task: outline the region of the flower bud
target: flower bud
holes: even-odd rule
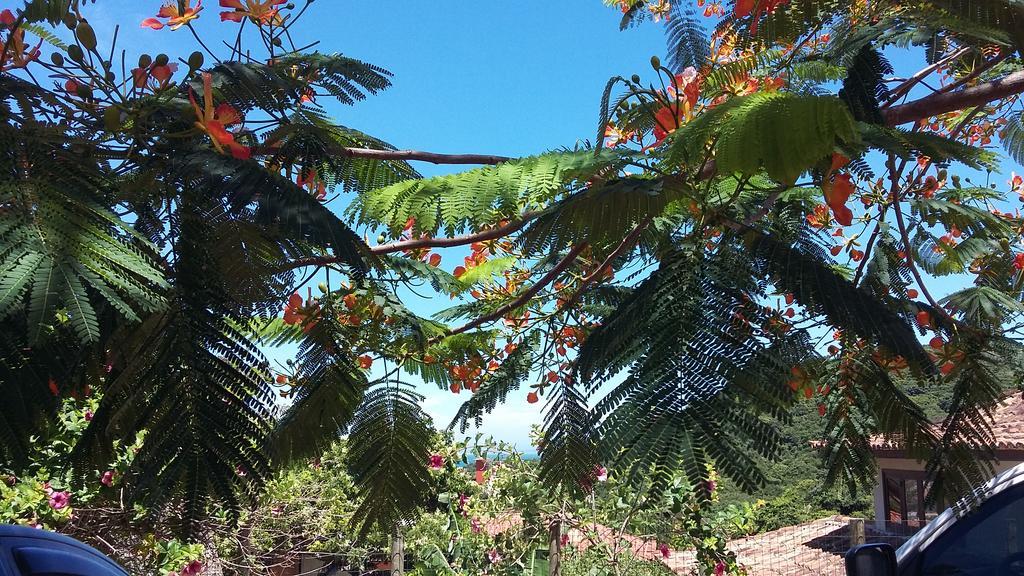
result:
[[[83,62],[84,58],[84,54],[81,48],[77,44],[73,44],[68,46],[67,51],[68,57],[73,61],[77,63]]]
[[[195,51],[188,57],[188,63],[191,70],[197,70],[201,69],[205,61],[204,55],[200,51]]]
[[[636,84],[640,84],[641,78],[638,74],[633,74],[631,77],[631,81]]]
[[[51,61],[54,65],[59,67],[63,67],[64,61],[63,55],[58,52],[53,52],[51,55]]]
[[[79,41],[86,50],[95,51],[97,45],[97,41],[95,33],[91,26],[87,22],[83,21],[76,27],[75,32]]]
[[[169,57],[165,54],[161,53],[155,58],[154,62],[155,66],[159,67],[168,65],[169,61]]]
[[[141,54],[138,60],[138,67],[145,69],[149,67],[152,63],[152,57],[147,54]]]
[[[656,70],[660,70],[661,66],[660,58],[657,56],[652,56],[650,61],[651,63],[652,68]]]

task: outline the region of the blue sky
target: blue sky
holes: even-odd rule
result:
[[[595,138],[600,95],[609,77],[637,73],[650,78],[650,56],[664,54],[664,38],[660,27],[649,23],[623,32],[617,29],[621,13],[597,0],[524,0],[496,2],[316,0],[295,32],[297,45],[320,39],[319,51],[337,52],[381,66],[394,73],[392,88],[350,108],[321,99],[338,122],[386,140],[397,147],[452,153],[484,153],[517,156],[534,154]],[[126,50],[130,68],[140,52],[186,55],[197,47],[188,31],[139,29],[138,22],[156,13],[162,0],[105,0],[85,9],[100,38],[110,38],[114,22],[123,23],[118,47]],[[487,420],[484,431],[526,447],[529,427],[540,421],[540,405],[526,405],[523,392]],[[217,0],[209,0],[196,26],[205,39],[231,40],[237,24],[219,22]],[[463,397],[424,386],[425,406],[439,425],[446,425]],[[424,175],[435,175],[466,168],[415,164]],[[413,307],[422,313],[448,305],[448,298],[441,302],[422,302]],[[449,271],[463,256],[458,251],[446,253],[443,266]],[[912,56],[895,61],[898,68],[915,68],[919,60]],[[960,282],[943,282],[938,292],[943,293]],[[995,177],[1000,186],[1006,177]]]
[[[659,27],[650,25],[619,32],[620,13],[595,0],[475,2],[318,0],[312,5],[296,35],[297,45],[321,38],[320,52],[339,52],[383,67],[394,73],[392,88],[352,107],[322,102],[339,123],[368,132],[398,147],[453,153],[483,153],[520,156],[573,145],[596,136],[600,96],[609,77],[650,72],[649,57],[664,54],[664,39]],[[121,23],[119,46],[128,50],[127,63],[133,63],[140,52],[186,55],[197,47],[188,31],[152,31],[136,25],[158,11],[160,0],[104,0],[85,11],[100,38],[110,38],[114,23]],[[541,404],[527,405],[524,391],[486,420],[484,431],[527,448],[530,425],[541,422]],[[423,386],[425,407],[439,425],[446,425],[465,397]],[[208,0],[196,26],[206,41],[211,37],[231,40],[236,24],[219,22],[217,0]],[[416,168],[427,176],[465,168],[416,163]],[[462,254],[446,252],[444,266],[450,270]],[[421,303],[419,307],[435,309],[448,305],[447,297],[443,302]]]

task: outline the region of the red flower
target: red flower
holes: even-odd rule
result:
[[[0,22],[4,27],[9,28],[13,26],[16,22],[16,18],[13,14],[10,9],[4,9],[0,14]]]
[[[823,187],[825,196],[826,203],[832,211],[836,221],[841,225],[848,226],[852,224],[853,212],[845,205],[855,189],[851,181],[851,176],[845,173],[836,175],[832,183]]]
[[[1019,271],[1024,270],[1024,253],[1016,255],[1013,262],[1013,267]]]
[[[908,288],[907,293],[908,298],[912,299],[916,299],[919,295],[918,291],[915,289],[909,289]]]
[[[234,9],[229,11],[222,11],[220,15],[221,21],[228,21],[241,22],[244,18],[248,18],[256,24],[280,24],[281,20],[278,16],[278,6],[285,4],[288,0],[244,0],[220,0],[219,6]]]
[[[539,401],[539,397],[537,393],[537,392],[532,391],[528,393],[527,398],[527,402],[531,404],[537,403]]]
[[[811,227],[818,229],[822,229],[829,226],[831,219],[828,206],[823,204],[815,206],[813,212],[807,215],[806,220]]]
[[[371,368],[373,363],[373,358],[367,355],[363,355],[358,358],[358,362],[361,369],[367,370]]]
[[[208,73],[203,73],[204,95],[204,106],[200,108],[190,88],[189,97],[197,118],[195,126],[210,136],[215,149],[220,153],[224,153],[224,147],[228,148],[234,157],[240,159],[248,159],[251,154],[250,149],[236,142],[233,136],[225,127],[241,122],[241,115],[229,104],[224,103],[214,108],[212,92],[212,76]]]
[[[113,485],[114,473],[115,472],[107,470],[109,471],[104,472],[101,477],[100,482],[105,486],[110,487]]]
[[[180,576],[198,576],[202,571],[202,566],[201,562],[197,560],[193,560],[181,571]]]
[[[50,392],[55,396],[59,396],[59,389],[57,384],[55,380],[51,378],[48,383],[48,387]]]
[[[296,180],[296,184],[301,187],[306,188],[310,193],[314,195],[317,200],[322,201],[326,198],[326,184],[323,180],[319,179],[315,168],[307,171],[301,171]]]
[[[286,324],[293,325],[302,322],[304,316],[300,311],[303,305],[303,300],[300,294],[296,292],[291,295],[284,309],[284,317],[283,319]]]
[[[34,48],[27,49],[24,39],[24,29],[20,28],[10,32],[6,43],[0,43],[0,52],[4,53],[4,58],[0,63],[0,72],[8,69],[8,60],[12,65],[10,68],[14,69],[27,67],[33,61],[39,58],[42,41],[41,39]]]
[[[918,324],[922,327],[927,327],[931,325],[931,315],[926,311],[922,310],[916,314],[916,320]]]
[[[195,7],[191,7],[191,0],[184,0],[184,10],[180,12],[177,0],[168,0],[161,8],[155,18],[147,18],[141,24],[142,27],[147,27],[156,30],[162,29],[165,25],[170,26],[170,30],[175,30],[187,24],[191,21],[199,17],[199,13],[202,9],[202,0],[198,0]],[[160,19],[168,19],[166,24],[160,21]]]
[[[444,467],[444,459],[442,455],[438,454],[432,454],[429,459],[429,467],[434,470],[438,470]]]
[[[663,558],[670,558],[671,551],[667,544],[663,543],[659,545],[658,549],[661,554]]]
[[[131,71],[133,77],[135,89],[143,89],[148,86],[153,90],[166,88],[172,75],[177,71],[178,67],[177,63],[170,63],[159,67],[152,63],[148,68],[136,68]]]
[[[440,254],[434,253],[429,256],[428,262],[430,266],[435,267],[439,266],[441,262],[442,258]]]
[[[68,506],[70,502],[70,494],[65,491],[52,491],[49,496],[49,506],[55,510],[61,510]]]

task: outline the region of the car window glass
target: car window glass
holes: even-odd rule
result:
[[[985,502],[979,509],[959,520],[922,551],[919,566],[921,576],[967,575],[1024,576],[1024,540],[1022,532],[1024,528],[1024,484],[1005,491]]]

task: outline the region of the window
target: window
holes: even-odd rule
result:
[[[885,518],[888,523],[901,524],[917,528],[921,527],[937,515],[939,508],[935,503],[927,504],[930,485],[925,473],[921,471],[883,470],[882,474],[883,478],[885,510]]]
[[[949,529],[924,549],[915,565],[921,567],[913,572],[922,576],[986,574],[1003,575],[1024,574],[1024,485],[1019,485],[1003,492],[983,504],[979,509],[955,522]]]

